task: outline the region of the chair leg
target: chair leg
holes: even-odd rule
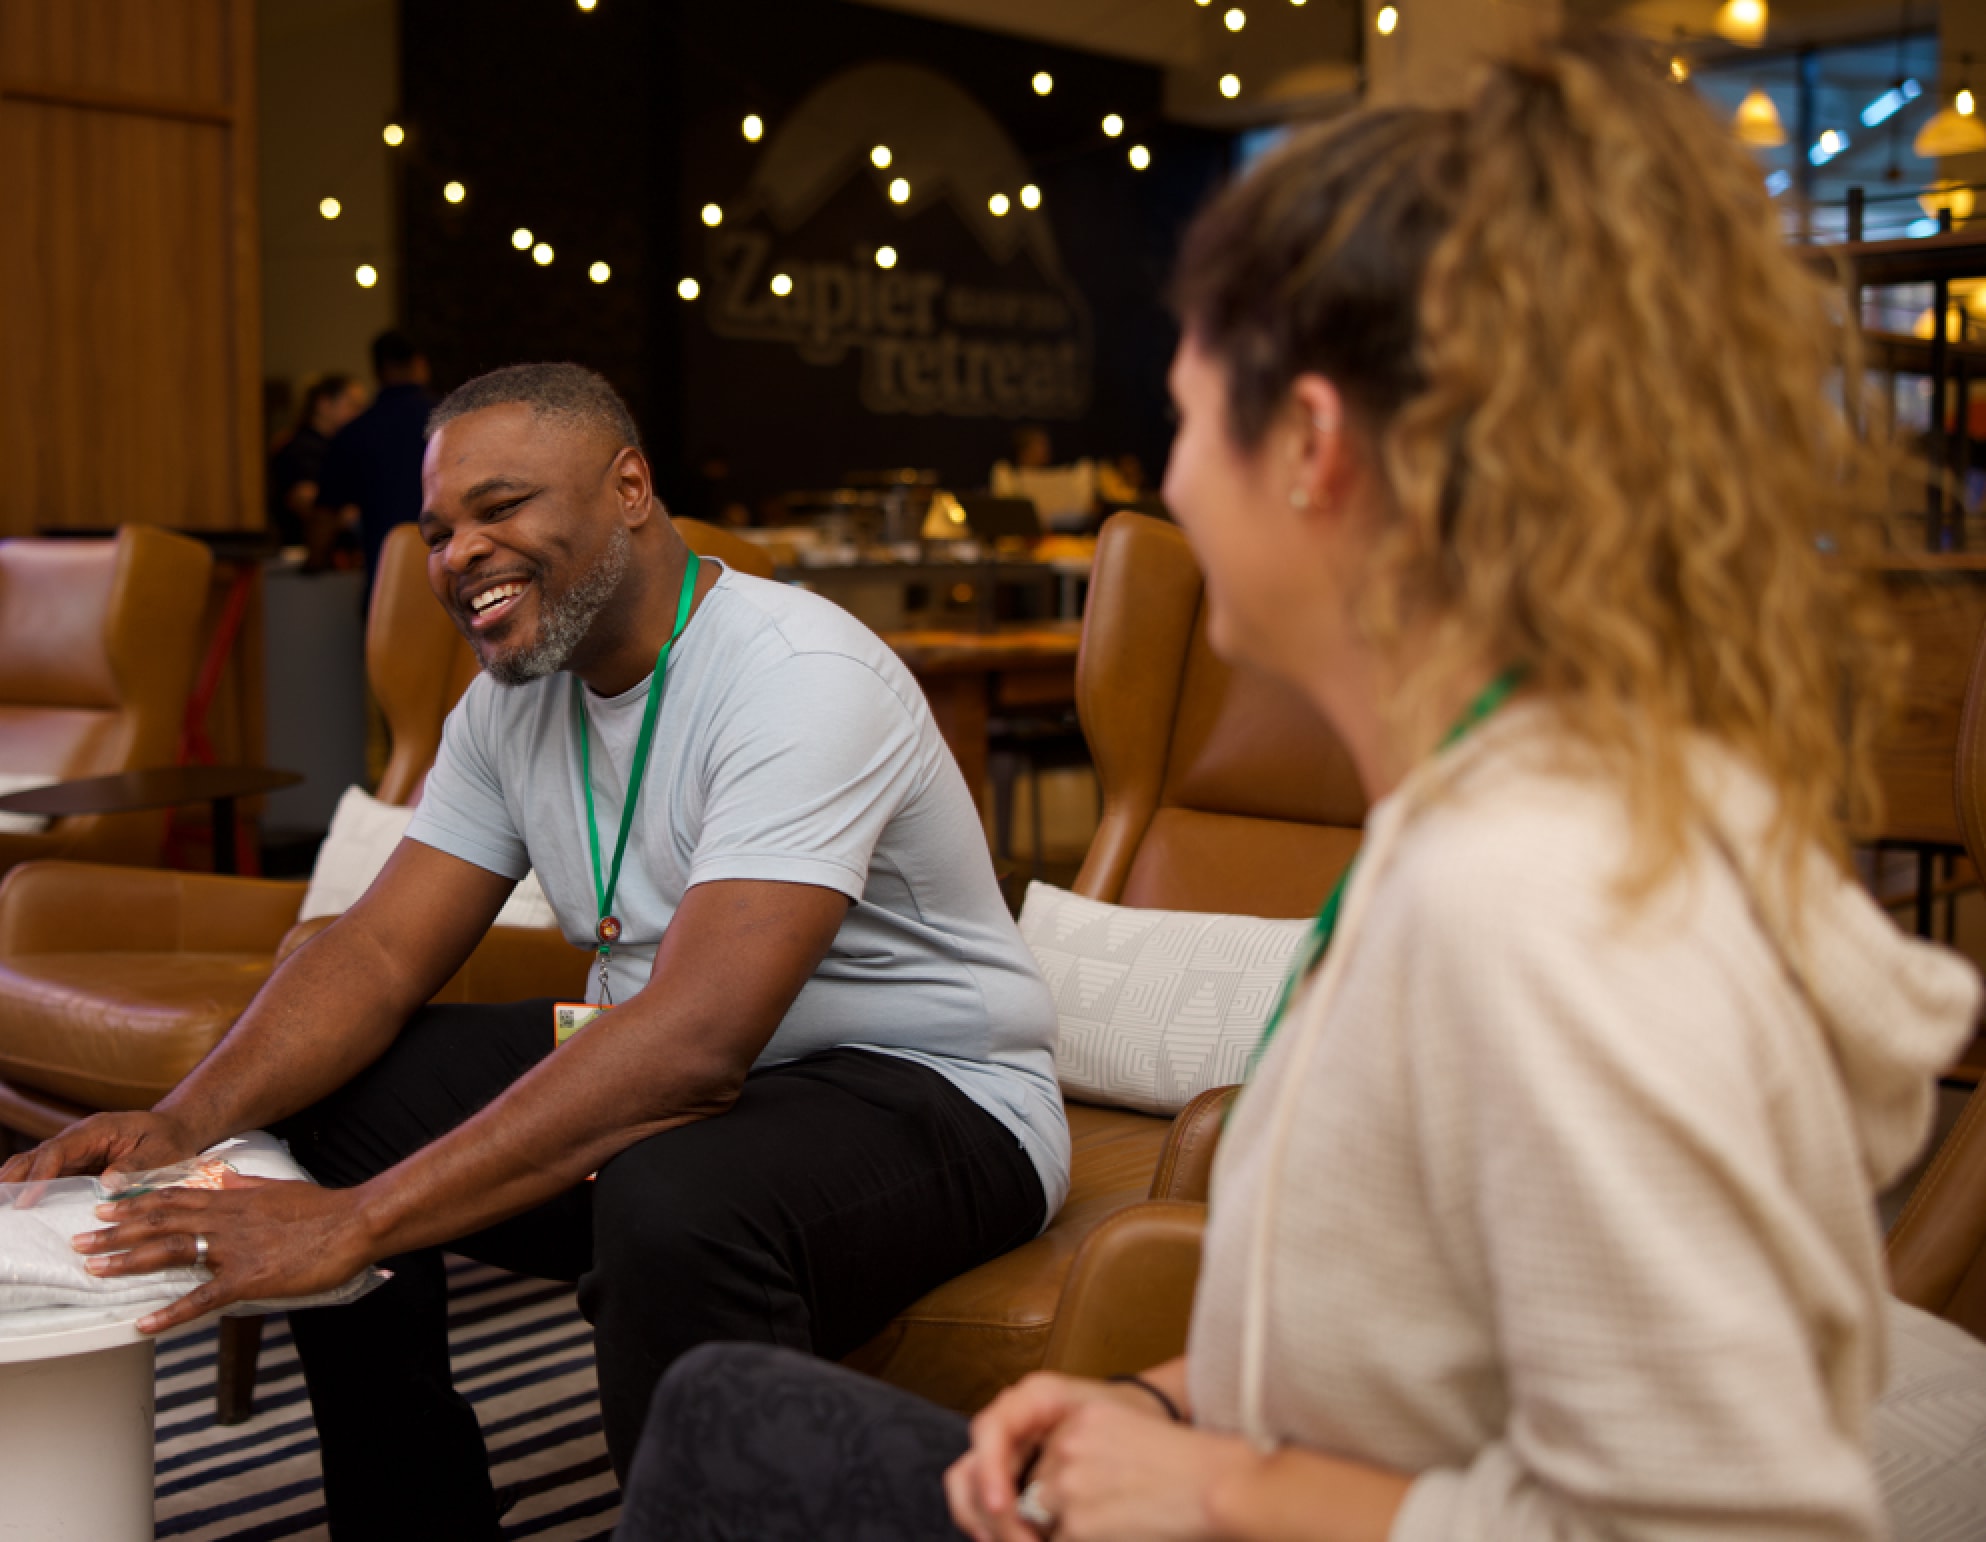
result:
[[[223,1425],[241,1424],[252,1418],[255,1385],[264,1321],[262,1316],[224,1317],[219,1326],[217,1393],[217,1422]]]

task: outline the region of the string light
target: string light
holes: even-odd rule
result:
[[[676,291],[681,299],[685,301],[692,301],[696,299],[701,291],[697,280],[691,276],[681,279],[676,287]]]
[[[1006,194],[997,192],[990,197],[988,206],[993,215],[997,217],[1003,217],[1009,212],[1010,202]]]
[[[1032,87],[1037,95],[1046,97],[1053,91],[1054,83],[1052,75],[1046,71],[1039,71],[1032,78]]]
[[[703,206],[701,212],[702,222],[708,227],[714,228],[721,224],[723,216],[721,208],[712,202]]]
[[[1767,7],[1763,0],[1724,0],[1712,19],[1712,31],[1727,40],[1743,44],[1757,45],[1763,41],[1768,23]]]
[[[533,232],[527,227],[519,227],[512,232],[511,241],[513,248],[519,251],[527,251],[532,247],[534,240]]]
[[[459,181],[451,181],[444,186],[443,193],[445,200],[451,204],[460,204],[466,199],[466,186]]]
[[[1231,99],[1238,97],[1241,90],[1241,82],[1238,76],[1232,73],[1222,75],[1219,81],[1219,90],[1224,97]]]
[[[405,141],[405,131],[398,123],[388,123],[383,127],[382,136],[385,144],[391,147],[398,147]]]
[[[362,264],[355,271],[355,279],[360,287],[370,289],[376,285],[378,278],[377,270],[371,264]]]
[[[1223,20],[1226,29],[1231,32],[1238,33],[1245,27],[1247,18],[1244,11],[1238,7],[1233,7],[1226,11]]]
[[[885,245],[878,248],[875,254],[875,261],[878,267],[885,269],[893,268],[897,263],[898,255],[894,247]]]
[[[878,169],[887,169],[892,163],[892,152],[887,145],[878,144],[871,149],[870,158],[872,165]]]
[[[1954,106],[1959,115],[1965,117],[1970,117],[1975,114],[1976,106],[1974,94],[1969,88],[1961,87],[1954,98]]]
[[[892,202],[900,205],[906,203],[911,195],[911,185],[905,178],[899,177],[892,180],[889,186],[888,193]]]
[[[1381,36],[1391,36],[1396,29],[1399,21],[1399,14],[1397,8],[1391,5],[1381,6],[1375,17],[1376,29]]]
[[[532,249],[532,256],[535,263],[540,266],[549,266],[554,259],[554,250],[548,243],[540,241]]]
[[[591,13],[596,7],[599,0],[576,0],[577,8],[582,12]]]
[[[611,269],[609,264],[603,261],[596,261],[589,266],[588,273],[590,280],[596,284],[605,284],[611,278]]]
[[[1669,72],[1672,79],[1675,83],[1680,84],[1687,82],[1690,76],[1690,71],[1687,61],[1679,54],[1672,57],[1669,62]]]
[[[1123,118],[1119,114],[1111,113],[1104,117],[1101,124],[1102,130],[1106,137],[1115,138],[1122,134],[1125,125]]]
[[[321,217],[328,221],[337,219],[342,211],[342,205],[336,197],[326,197],[319,202],[318,209]]]
[[[1041,191],[1035,184],[1026,184],[1019,190],[1019,200],[1024,207],[1030,210],[1038,208],[1041,202]]]
[[[745,117],[741,126],[744,139],[750,142],[757,142],[763,137],[764,127],[762,118],[754,113]]]
[[[1130,165],[1135,169],[1141,171],[1149,168],[1151,161],[1151,154],[1147,147],[1141,144],[1135,144],[1129,148],[1127,155]]]
[[[776,296],[784,297],[791,294],[793,287],[793,281],[790,275],[782,272],[774,274],[770,281],[770,289]]]

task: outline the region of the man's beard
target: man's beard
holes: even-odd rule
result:
[[[578,581],[554,595],[540,578],[540,615],[538,637],[532,646],[510,654],[480,657],[484,670],[501,685],[517,686],[560,672],[620,587],[632,561],[632,541],[626,527],[616,524],[608,546],[596,563]]]

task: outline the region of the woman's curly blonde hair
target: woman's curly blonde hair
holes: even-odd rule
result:
[[[1391,502],[1363,592],[1360,622],[1381,646],[1417,619],[1432,622],[1432,649],[1410,677],[1399,711],[1450,696],[1456,679],[1519,660],[1601,771],[1623,784],[1637,838],[1624,883],[1644,891],[1680,858],[1695,811],[1687,743],[1704,733],[1740,754],[1778,791],[1774,844],[1789,879],[1811,842],[1844,857],[1843,824],[1874,823],[1870,741],[1895,699],[1902,659],[1892,626],[1853,565],[1827,557],[1881,500],[1890,457],[1842,409],[1864,390],[1859,346],[1842,290],[1787,248],[1756,166],[1708,112],[1634,43],[1588,32],[1496,65],[1464,109],[1367,108],[1296,138],[1209,205],[1186,238],[1174,298],[1189,335],[1228,370],[1230,434],[1246,449],[1257,444],[1303,372],[1331,379],[1375,447]]]

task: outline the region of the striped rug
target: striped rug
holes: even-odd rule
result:
[[[619,1496],[601,1434],[591,1330],[577,1313],[573,1287],[523,1278],[464,1260],[451,1260],[451,1351],[457,1385],[475,1405],[490,1449],[496,1485],[517,1496],[505,1519],[505,1536],[567,1542],[609,1538],[618,1516]],[[266,1323],[254,1418],[242,1425],[222,1427],[214,1419],[217,1331],[211,1328],[162,1345],[157,1361],[155,1536],[197,1542],[263,1542],[326,1539],[318,1443],[286,1319],[277,1316]]]

